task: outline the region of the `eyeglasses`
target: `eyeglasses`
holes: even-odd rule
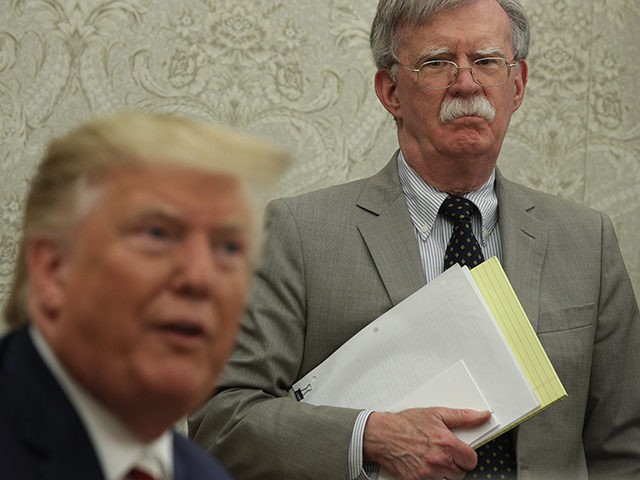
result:
[[[408,69],[417,74],[418,83],[428,89],[445,89],[450,87],[456,80],[460,70],[469,70],[474,81],[479,85],[485,87],[493,87],[502,85],[507,82],[511,68],[515,67],[518,63],[509,63],[506,59],[499,57],[486,57],[475,60],[470,67],[459,67],[455,62],[446,60],[431,60],[423,63],[417,68],[410,67],[399,62],[395,62],[401,66]]]

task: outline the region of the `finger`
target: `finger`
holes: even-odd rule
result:
[[[464,479],[467,473],[469,472],[465,469],[460,468],[452,458],[451,466],[447,468],[443,469],[443,478],[450,480],[460,480]]]
[[[452,462],[454,465],[453,472],[457,473],[463,478],[466,474],[468,472],[472,470],[476,467],[478,460],[477,453],[472,448],[470,453],[466,448],[461,452],[457,452],[455,456],[452,457]],[[454,478],[449,475],[447,475],[447,478]]]
[[[452,463],[455,467],[454,470],[459,470],[465,472],[473,470],[477,464],[478,459],[476,451],[464,442],[460,441],[460,444],[455,445],[452,457]]]
[[[477,456],[474,450],[463,442],[460,442],[461,450],[456,448],[445,451],[432,452],[423,457],[426,461],[425,468],[421,473],[424,474],[419,478],[432,478],[439,479],[443,477],[453,480],[461,479],[465,477],[467,471],[472,469],[475,465]],[[471,458],[471,466],[468,470],[460,465],[466,461],[459,458],[465,458],[470,454]]]
[[[443,476],[433,477],[431,478],[441,478],[444,480],[463,480],[465,477],[467,473],[466,471],[446,470],[445,470]]]
[[[446,426],[450,429],[459,427],[468,428],[476,427],[485,423],[491,418],[492,412],[488,410],[480,411],[469,409],[454,409],[444,408],[440,410],[442,418]]]

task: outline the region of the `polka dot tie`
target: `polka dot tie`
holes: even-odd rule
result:
[[[485,260],[479,244],[472,230],[471,218],[477,207],[470,201],[461,197],[450,195],[443,201],[439,212],[453,224],[453,231],[445,252],[444,265],[445,270],[457,263],[472,268]],[[508,432],[477,449],[478,463],[475,469],[467,474],[466,479],[516,480],[517,471],[513,441],[510,433]]]
[[[475,469],[466,475],[465,480],[474,479],[509,480],[516,480],[517,476],[517,468],[515,456],[515,450],[512,439],[511,432],[507,432],[481,447],[477,451],[478,459],[478,463]]]
[[[479,244],[473,232],[471,224],[471,216],[477,208],[472,202],[462,197],[450,195],[444,200],[440,208],[440,213],[453,224],[453,231],[445,252],[444,261],[444,268],[445,270],[457,263],[463,266],[467,265],[470,269],[483,262],[484,258]]]

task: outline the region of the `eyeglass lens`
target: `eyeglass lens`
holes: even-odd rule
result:
[[[507,81],[509,74],[509,64],[504,58],[483,58],[474,61],[471,67],[458,67],[454,62],[437,60],[426,62],[420,66],[418,77],[421,84],[430,89],[446,88],[454,83],[458,74],[459,70],[471,69],[471,74],[476,83],[482,86],[499,86]]]

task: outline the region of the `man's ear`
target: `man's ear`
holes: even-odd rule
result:
[[[53,320],[57,317],[65,302],[65,270],[68,258],[67,250],[60,240],[44,236],[40,236],[29,241],[26,251],[26,262],[29,275],[30,288],[29,299],[30,314],[34,316],[33,321],[37,321],[41,318]]]
[[[390,72],[387,70],[381,69],[376,72],[374,79],[376,94],[383,105],[395,119],[401,116],[400,104],[398,100],[396,89],[396,83],[391,76]]]
[[[515,76],[516,74],[515,83],[516,89],[514,97],[513,110],[514,112],[519,109],[523,102],[527,83],[528,79],[528,65],[525,60],[520,60],[515,70]]]

